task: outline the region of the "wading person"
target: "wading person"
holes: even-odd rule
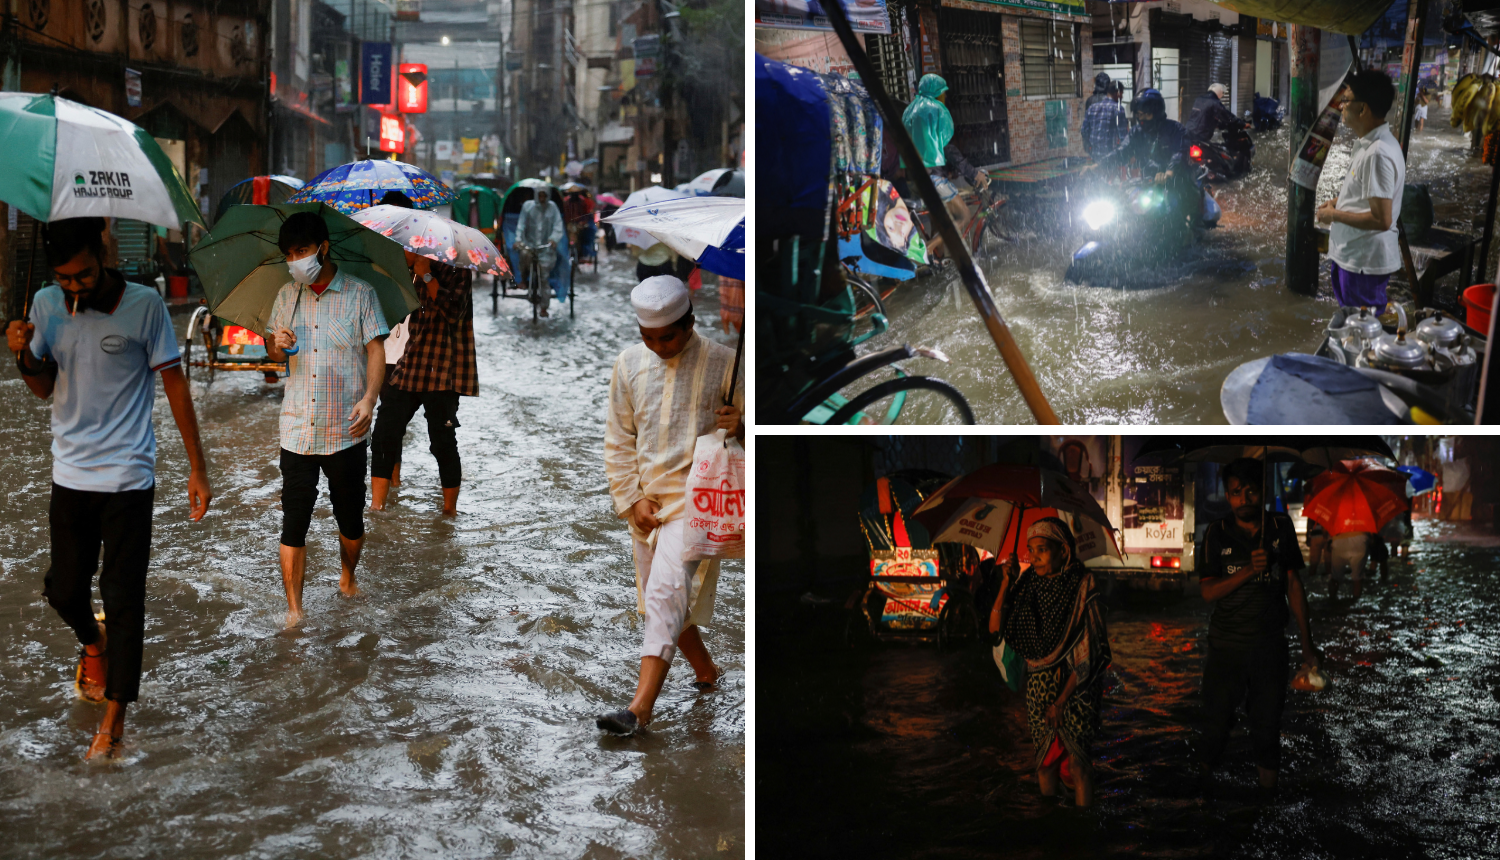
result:
[[[1107,98],[1092,103],[1088,108],[1082,127],[1082,136],[1086,151],[1096,161],[1117,149],[1128,135],[1129,122],[1124,109],[1120,103],[1123,93],[1123,84],[1115,82],[1108,85]]]
[[[443,515],[455,515],[462,474],[456,434],[459,397],[478,395],[476,346],[473,329],[472,270],[450,266],[408,251],[406,255],[422,305],[404,320],[409,335],[400,358],[383,388],[373,435],[371,477],[372,509],[383,510],[391,486],[394,468],[399,464],[404,435],[418,408],[423,409],[427,424],[431,451],[439,466]]]
[[[1342,120],[1357,136],[1350,165],[1337,198],[1321,205],[1316,212],[1317,221],[1330,225],[1328,254],[1334,295],[1340,306],[1386,308],[1389,276],[1402,267],[1397,229],[1405,176],[1405,161],[1399,144],[1386,123],[1386,116],[1395,99],[1395,90],[1389,78],[1380,70],[1367,70],[1353,75],[1348,82],[1348,98],[1342,109]]]
[[[632,538],[639,611],[646,616],[638,688],[627,708],[597,717],[598,728],[627,736],[648,723],[672,661],[679,647],[692,667],[699,690],[711,689],[722,675],[703,643],[698,627],[711,620],[719,561],[684,561],[685,491],[697,437],[721,428],[743,440],[742,384],[734,384],[734,406],[723,405],[731,384],[735,350],[696,335],[688,287],[674,276],[656,276],[641,283],[630,294],[643,342],[621,352],[613,369],[605,437],[605,467],[616,515],[628,521]]]
[[[1239,704],[1244,701],[1260,785],[1267,790],[1275,788],[1280,762],[1280,721],[1288,680],[1288,649],[1285,634],[1289,611],[1296,617],[1304,666],[1319,666],[1309,626],[1305,593],[1299,576],[1304,564],[1292,522],[1285,514],[1262,512],[1263,463],[1254,459],[1239,459],[1225,467],[1222,476],[1232,515],[1209,525],[1202,545],[1200,577],[1203,600],[1213,603],[1202,682],[1203,714],[1200,765],[1203,789],[1208,789],[1213,769],[1220,763]]]
[[[1331,539],[1328,588],[1330,598],[1337,598],[1342,581],[1345,568],[1348,568],[1352,584],[1351,599],[1358,600],[1361,595],[1364,575],[1370,556],[1372,534],[1364,532],[1344,532]]]
[[[14,321],[7,327],[8,342],[27,387],[42,400],[52,396],[53,469],[49,517],[51,566],[45,576],[44,595],[84,646],[75,680],[80,697],[107,707],[86,757],[114,754],[123,736],[125,708],[138,697],[143,655],[144,609],[155,487],[156,442],[152,421],[155,393],[153,375],[158,373],[188,455],[190,520],[202,520],[211,496],[195,413],[167,307],[154,288],[126,282],[119,271],[104,267],[103,218],[81,218],[56,221],[44,227],[44,251],[56,283],[37,292],[28,322]],[[97,569],[105,620],[97,622],[92,605],[92,578]]]
[[[1003,575],[1000,592],[991,612],[989,628],[993,634],[1004,628],[1004,640],[1026,660],[1026,701],[1029,731],[1036,748],[1035,760],[1041,793],[1058,797],[1060,779],[1073,788],[1076,805],[1089,807],[1094,799],[1090,745],[1100,725],[1104,673],[1111,659],[1101,595],[1091,572],[1077,559],[1074,537],[1066,523],[1050,516],[1033,524],[1026,536],[1032,564],[1013,580],[1008,572]]]
[[[293,279],[278,292],[270,314],[266,348],[272,361],[286,361],[291,349],[280,427],[283,522],[280,544],[280,563],[288,604],[286,627],[295,626],[303,617],[302,599],[306,564],[306,538],[318,492],[319,472],[327,477],[331,503],[339,532],[342,594],[352,597],[358,593],[355,574],[363,543],[367,438],[385,370],[383,342],[388,332],[372,286],[339,270],[330,257],[329,233],[322,219],[310,212],[290,215],[280,227],[278,244]]]

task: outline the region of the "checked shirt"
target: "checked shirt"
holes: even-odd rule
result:
[[[436,298],[429,300],[427,286],[421,279],[414,280],[414,286],[423,304],[406,319],[409,335],[404,351],[387,381],[396,388],[413,393],[452,391],[465,396],[478,395],[476,344],[473,328],[472,271],[432,261],[431,273],[438,284]]]
[[[280,422],[281,448],[301,455],[328,455],[360,443],[365,437],[355,437],[349,434],[350,414],[367,389],[367,343],[389,334],[375,292],[368,283],[339,271],[320,296],[308,287],[294,283],[285,284],[278,293],[268,322],[271,330],[284,326],[295,331],[299,352],[290,358]]]

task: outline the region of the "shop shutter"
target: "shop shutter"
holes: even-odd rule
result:
[[[944,76],[950,88],[947,104],[955,124],[953,143],[968,160],[981,167],[1010,161],[1005,90],[1003,41],[1001,31],[1001,15],[994,13],[943,8],[938,10]]]

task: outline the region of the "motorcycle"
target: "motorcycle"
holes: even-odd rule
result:
[[[1207,169],[1206,180],[1214,182],[1221,182],[1241,177],[1251,170],[1255,146],[1244,126],[1220,132],[1222,143],[1211,140],[1194,142],[1189,149],[1189,159],[1195,166]]]
[[[1148,179],[1139,179],[1113,186],[1089,196],[1080,213],[1088,238],[1073,254],[1065,278],[1068,283],[1107,284],[1119,281],[1134,268],[1155,266],[1171,248],[1186,245],[1185,229],[1190,228],[1192,237],[1217,226],[1222,213],[1212,195],[1200,186],[1207,170],[1200,167],[1194,185],[1200,196],[1200,206],[1189,226],[1187,215],[1174,205],[1169,189]]]

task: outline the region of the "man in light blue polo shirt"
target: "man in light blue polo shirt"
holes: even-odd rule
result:
[[[167,308],[154,289],[126,282],[119,271],[104,268],[103,218],[78,218],[55,222],[45,226],[45,253],[57,283],[37,292],[28,322],[11,321],[6,335],[26,384],[40,398],[52,397],[53,483],[49,512],[51,565],[45,577],[45,594],[53,608],[73,628],[83,648],[74,687],[85,701],[106,702],[104,717],[85,757],[114,754],[122,738],[126,706],[138,697],[143,651],[145,583],[150,554],[156,444],[152,423],[155,389],[152,375],[159,373],[191,465],[188,487],[192,521],[201,520],[211,497],[196,419]],[[105,613],[103,624],[96,621],[92,601],[92,580],[103,547],[100,587]]]

